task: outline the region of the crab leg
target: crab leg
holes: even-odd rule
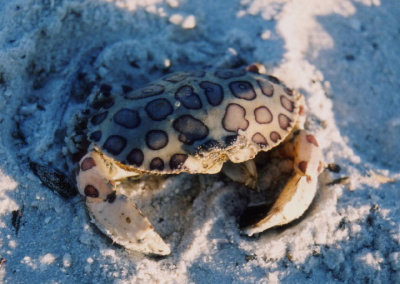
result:
[[[288,148],[293,147],[294,157],[294,173],[283,189],[279,197],[273,205],[266,217],[257,223],[244,229],[245,233],[251,236],[256,233],[264,231],[272,227],[283,225],[288,223],[302,216],[308,208],[313,200],[317,190],[317,182],[318,176],[321,172],[323,167],[322,153],[314,136],[301,129],[292,142],[288,142]]]
[[[105,234],[117,243],[129,249],[151,254],[166,255],[170,254],[170,249],[156,232],[149,221],[134,204],[125,196],[117,193],[116,189],[116,180],[128,174],[117,166],[112,166],[105,158],[94,149],[81,159],[77,176],[77,181],[79,192],[86,197],[86,204],[93,223]]]

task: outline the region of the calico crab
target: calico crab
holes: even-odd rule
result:
[[[282,143],[282,155],[289,156],[293,161],[293,172],[278,198],[262,220],[244,229],[245,233],[250,236],[275,226],[286,224],[300,217],[311,204],[317,189],[317,179],[323,168],[323,159],[316,138],[302,128],[305,119],[304,100],[302,96],[288,88],[278,78],[264,74],[262,65],[254,64],[242,69],[218,69],[211,71],[197,71],[172,73],[140,89],[112,96],[112,88],[107,85],[100,87],[91,104],[91,110],[86,113],[87,121],[74,129],[84,129],[86,138],[72,139],[78,149],[85,140],[85,155],[81,156],[76,174],[76,179],[79,192],[86,197],[86,204],[92,220],[101,231],[126,248],[148,254],[169,255],[170,249],[132,200],[117,191],[118,182],[126,178],[151,174],[160,175],[185,173],[202,174],[214,174],[223,171],[229,178],[254,188],[257,177],[257,169],[253,159],[259,151],[268,151]],[[229,162],[229,166],[223,167],[224,162]]]

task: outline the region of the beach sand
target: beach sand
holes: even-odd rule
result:
[[[232,0],[228,1],[160,0],[68,0],[1,0],[0,8],[0,283],[323,283],[391,283],[400,282],[400,84],[400,5],[398,0]],[[301,220],[283,228],[274,229],[251,238],[242,235],[237,224],[237,212],[243,209],[243,187],[212,177],[196,179],[188,175],[174,176],[160,183],[171,203],[158,209],[167,225],[160,226],[173,252],[167,257],[152,257],[128,251],[105,238],[91,223],[81,196],[66,200],[44,186],[29,168],[29,160],[59,168],[64,168],[66,126],[88,95],[88,82],[101,81],[137,88],[169,71],[208,69],[214,66],[246,65],[253,62],[264,63],[268,72],[305,95],[308,112],[307,129],[315,134],[322,149],[326,162],[338,164],[341,169],[339,173],[324,172],[321,176],[318,194],[312,206]],[[325,184],[342,177],[341,183],[329,186]],[[184,200],[182,208],[177,208],[180,200]],[[144,196],[146,184],[141,183]]]

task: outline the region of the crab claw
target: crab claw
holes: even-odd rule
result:
[[[129,249],[148,254],[166,255],[170,254],[170,249],[154,229],[150,222],[141,212],[132,201],[125,196],[117,193],[115,189],[116,180],[125,174],[119,167],[112,167],[105,157],[93,149],[81,159],[77,176],[77,181],[79,192],[86,197],[86,204],[91,218],[94,224],[105,234],[117,243]]]
[[[128,249],[138,251],[147,254],[167,255],[170,254],[170,248],[165,243],[159,235],[155,232],[154,228],[149,221],[132,202],[129,201],[125,196],[117,195],[113,201],[100,202],[92,201],[89,197],[86,203],[92,220],[102,232],[110,237],[117,243],[122,245]]]
[[[296,219],[302,216],[304,212],[308,209],[317,191],[317,183],[318,175],[321,173],[323,164],[322,155],[315,137],[301,129],[293,141],[288,143],[293,143],[294,153],[294,173],[285,186],[280,195],[271,208],[266,217],[257,223],[244,229],[244,232],[251,237],[253,234],[261,232],[273,227],[287,224]]]

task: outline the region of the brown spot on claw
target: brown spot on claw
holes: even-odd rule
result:
[[[306,137],[307,142],[308,142],[312,144],[317,147],[319,147],[318,143],[316,139],[312,134],[310,134],[306,135]]]
[[[85,158],[82,162],[80,168],[83,170],[81,171],[86,171],[96,166],[96,164],[93,158],[92,157],[89,157]]]
[[[131,219],[129,217],[125,217],[127,218],[125,219],[128,224],[132,223],[131,222]]]
[[[311,177],[310,176],[306,176],[306,179],[307,183],[311,183]]]
[[[298,168],[305,174],[306,172],[308,163],[305,161],[301,161],[300,163],[299,161]]]
[[[85,196],[90,197],[96,198],[99,197],[99,193],[97,189],[93,186],[91,185],[87,185],[84,190]]]

